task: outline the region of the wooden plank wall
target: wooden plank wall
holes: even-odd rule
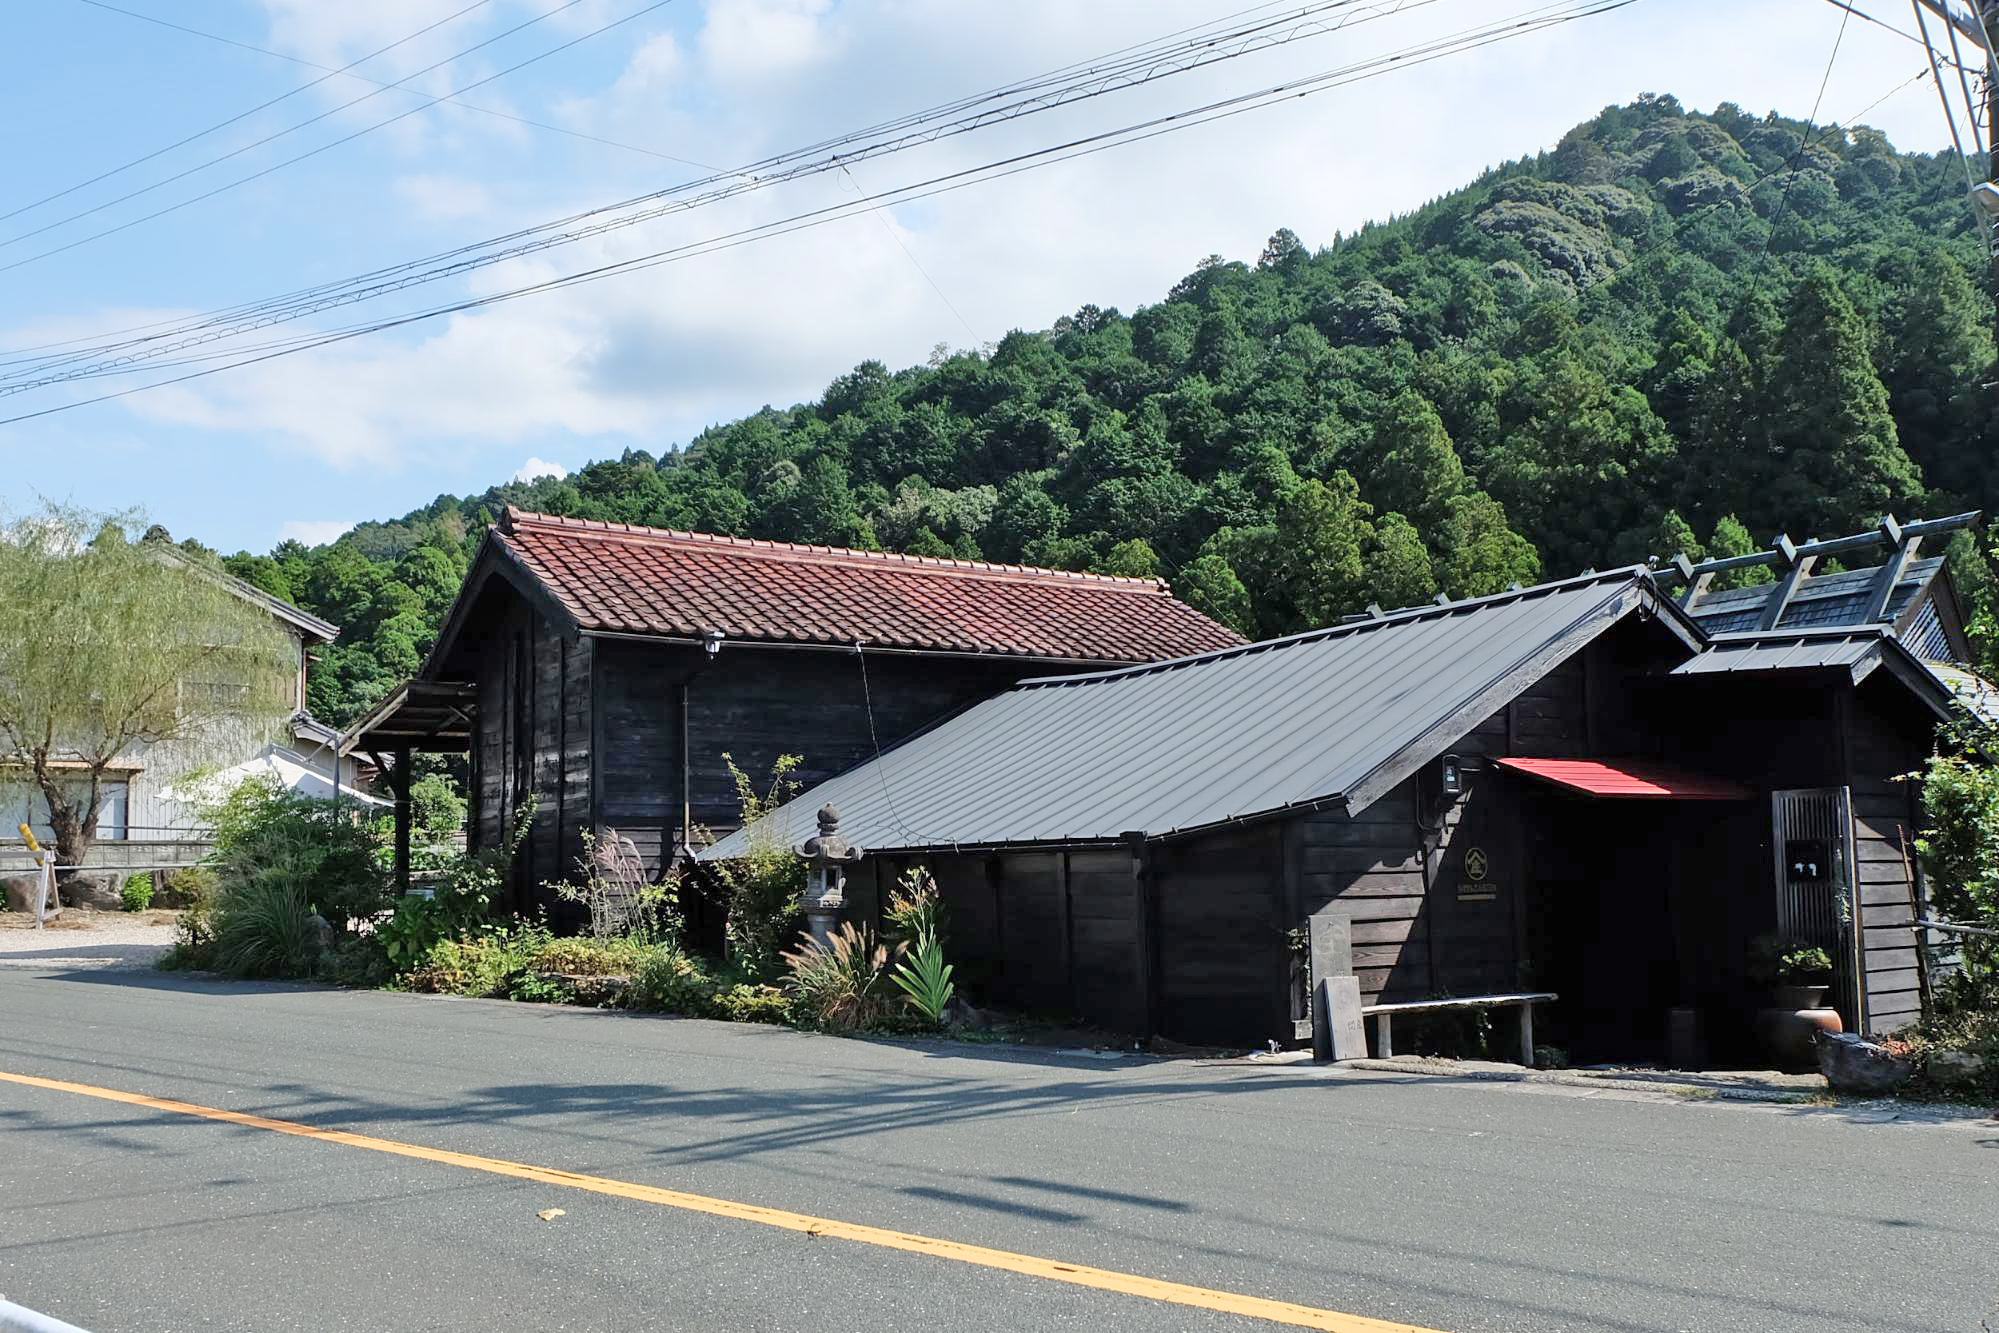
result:
[[[1145,1019],[1138,964],[1138,884],[1131,855],[1123,849],[1085,850],[929,857],[869,857],[870,874],[879,879],[883,901],[905,868],[921,859],[935,876],[946,909],[948,950],[970,994],[984,1002],[1056,1016],[1073,1016],[1114,1031],[1141,1033]],[[850,917],[862,909],[860,899],[850,891]],[[876,893],[871,883],[862,894]]]
[[[803,762],[792,776],[807,788],[872,756],[877,738],[884,748],[967,703],[997,692],[1035,667],[1019,661],[971,662],[904,655],[869,655],[867,690],[863,690],[860,660],[852,653],[726,645],[712,666],[691,646],[604,640],[596,643],[603,716],[600,819],[633,837],[651,866],[673,845],[681,816],[679,686],[689,680],[692,815],[695,824],[721,834],[739,823],[738,798],[723,755],[727,754],[762,787],[780,755],[798,755]]]
[[[1364,1003],[1424,998],[1433,989],[1425,909],[1427,880],[1418,840],[1416,779],[1411,778],[1350,820],[1339,812],[1304,815],[1290,821],[1286,830],[1298,884],[1299,923],[1336,902],[1352,919],[1354,963]]]
[[[1853,697],[1848,737],[1849,784],[1852,792],[1857,887],[1859,900],[1868,1032],[1892,1032],[1920,1018],[1920,996],[1912,924],[1911,877],[1903,846],[1911,856],[1920,814],[1918,783],[1892,780],[1919,767],[1926,751],[1927,728],[1903,716],[1868,681]]]
[[[589,721],[592,655],[590,643],[567,639],[520,600],[510,600],[480,628],[483,668],[476,683],[478,708],[472,743],[476,750],[474,804],[476,846],[503,846],[516,808],[532,793],[538,805],[509,877],[515,907],[526,911],[555,903],[540,887],[547,880],[574,877],[584,830],[590,827]],[[525,663],[525,676],[516,681],[516,662]],[[525,648],[525,658],[516,659],[516,642]],[[526,712],[516,709],[517,690]]]
[[[1564,661],[1451,746],[1465,764],[1466,793],[1441,813],[1421,812],[1435,830],[1418,829],[1423,782],[1414,776],[1351,818],[1338,812],[1302,815],[1288,821],[1289,865],[1296,884],[1298,922],[1337,902],[1353,921],[1355,966],[1364,1002],[1412,1000],[1437,995],[1516,987],[1524,964],[1526,896],[1529,872],[1507,777],[1491,770],[1492,761],[1507,756],[1575,756],[1589,753],[1589,688],[1583,652]],[[1462,893],[1462,853],[1473,844],[1488,854],[1490,892]]]
[[[1153,892],[1158,969],[1159,1031],[1168,1037],[1193,1042],[1234,1042],[1290,1037],[1288,932],[1292,926],[1283,903],[1284,825],[1272,821],[1154,845],[1157,884]]]

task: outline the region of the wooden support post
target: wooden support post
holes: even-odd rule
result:
[[[1521,1065],[1530,1069],[1535,1066],[1534,1028],[1533,1023],[1534,1005],[1531,1001],[1520,1006]]]
[[[395,749],[391,781],[394,798],[394,872],[398,894],[407,894],[410,888],[411,832],[412,813],[411,802],[411,751],[406,745]]]
[[[1385,1012],[1376,1014],[1376,1058],[1387,1059],[1393,1057],[1392,1024],[1392,1015]]]
[[[1136,981],[1142,1008],[1142,1035],[1149,1038],[1159,1032],[1161,1017],[1160,980],[1158,973],[1158,932],[1152,857],[1145,832],[1139,831],[1122,835],[1132,857],[1136,947],[1135,951]]]

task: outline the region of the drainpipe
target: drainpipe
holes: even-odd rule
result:
[[[710,629],[703,637],[703,660],[699,666],[682,678],[678,688],[679,698],[681,754],[680,781],[682,812],[678,853],[690,862],[695,861],[695,852],[691,845],[691,741],[689,697],[691,683],[715,661],[724,643],[724,636],[719,629]]]

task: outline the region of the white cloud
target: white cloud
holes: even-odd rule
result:
[[[428,222],[454,222],[487,218],[495,211],[490,191],[478,182],[457,176],[420,174],[401,177],[395,181],[395,190],[418,218]]]
[[[351,529],[355,524],[346,520],[289,520],[282,524],[279,531],[280,540],[294,540],[309,546],[319,546],[331,543]]]
[[[1239,117],[843,222],[502,305],[125,400],[151,418],[283,440],[335,465],[394,469],[409,453],[463,458],[464,489],[483,487],[508,448],[600,456],[627,442],[659,451],[717,420],[809,397],[861,359],[917,363],[934,343],[972,340],[903,249],[909,250],[984,341],[1015,327],[1040,328],[1085,302],[1126,309],[1155,300],[1210,251],[1249,260],[1280,225],[1315,246],[1464,184],[1486,166],[1548,148],[1570,126],[1643,91],[1671,91],[1700,109],[1723,99],[1803,117],[1814,100],[1839,16],[1814,24],[1810,8],[1686,0],[1671,9],[1638,6]],[[589,132],[730,165],[1213,18],[1192,0],[1022,0],[1006,5],[885,0],[713,0],[691,39],[644,33],[595,95],[558,99],[555,114]],[[479,294],[672,247],[1365,57],[1477,20],[1442,4],[876,161],[481,272],[470,285]],[[485,158],[444,160],[398,184],[409,204],[467,218],[492,203],[472,180],[505,181],[509,199],[532,199],[531,221],[659,183],[660,164],[619,164],[634,175],[515,177],[489,142]],[[343,25],[328,41],[349,58],[448,10],[452,1],[366,0],[344,5],[266,0],[296,25]],[[1921,53],[1858,23],[1847,30],[1822,113],[1843,118],[1913,74]],[[1940,114],[1918,87],[1868,117],[1909,148],[1941,141]],[[425,303],[465,289],[423,288]]]
[[[837,34],[824,23],[832,7],[831,0],[710,0],[697,44],[708,75],[719,83],[766,84],[794,77],[802,68],[834,59],[841,44]]]
[[[512,480],[517,483],[527,483],[543,477],[550,477],[560,479],[568,476],[568,469],[560,464],[548,461],[537,456],[530,458],[514,472]]]

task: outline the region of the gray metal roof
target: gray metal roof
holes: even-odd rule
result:
[[[1108,841],[1132,831],[1161,836],[1298,806],[1341,801],[1358,810],[1459,738],[1552,666],[1622,617],[1648,605],[1693,647],[1699,635],[1641,571],[1627,568],[1475,600],[1423,608],[1150,666],[1028,681],[811,790],[754,828],[755,834],[794,845],[810,834],[819,805],[838,807],[843,837],[873,850]],[[718,860],[748,851],[752,831],[738,831],[704,854]]]
[[[1787,630],[1713,635],[1712,647],[1675,667],[1670,674],[1678,676],[1726,674],[1748,671],[1846,669],[1858,678],[1877,661],[1883,644],[1893,638],[1886,626]]]
[[[1821,625],[1853,625],[1862,623],[1874,579],[1879,571],[1879,566],[1806,577],[1786,607],[1778,629],[1787,629]],[[1686,610],[1707,632],[1717,634],[1755,630],[1760,624],[1769,598],[1780,586],[1773,582],[1750,587],[1703,594]],[[1892,623],[1944,565],[1943,557],[1912,561],[1897,584],[1883,619]]]
[[[1669,675],[1683,677],[1793,671],[1843,671],[1856,685],[1879,668],[1885,668],[1941,716],[1948,716],[1952,690],[1931,665],[1922,661],[1885,625],[1792,630],[1714,635],[1709,648],[1675,667]]]

